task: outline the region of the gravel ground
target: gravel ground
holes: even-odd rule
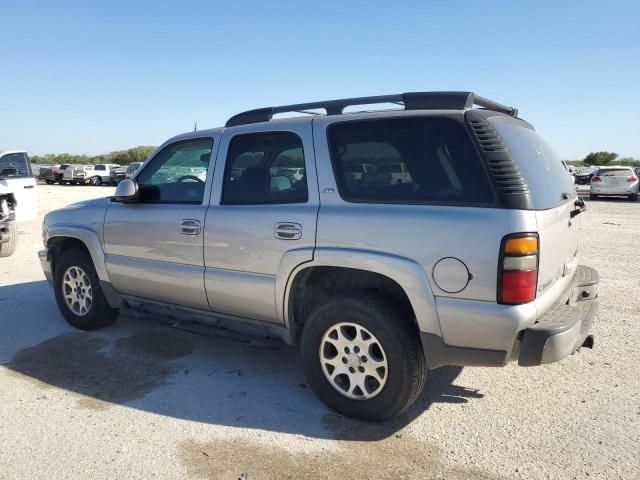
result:
[[[425,393],[405,416],[387,424],[373,425],[348,420],[327,410],[308,388],[294,349],[266,350],[250,348],[236,342],[183,333],[122,317],[108,329],[93,333],[73,331],[60,316],[35,254],[41,247],[40,220],[19,225],[19,247],[14,256],[0,260],[0,478],[57,479],[117,478],[211,478],[236,479],[314,478],[521,479],[640,479],[640,354],[635,343],[640,339],[640,265],[637,259],[640,230],[640,202],[605,200],[589,202],[589,210],[581,216],[581,261],[599,270],[601,277],[601,310],[594,328],[595,350],[584,350],[556,364],[535,368],[444,368],[431,372]],[[40,214],[71,202],[113,192],[110,187],[71,187],[39,185]]]

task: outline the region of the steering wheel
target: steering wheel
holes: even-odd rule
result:
[[[200,183],[204,183],[205,182],[198,177],[193,175],[185,175],[177,179],[176,183],[185,181],[186,180],[194,180]]]

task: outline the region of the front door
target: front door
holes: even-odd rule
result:
[[[316,222],[319,205],[310,119],[307,123],[298,121],[285,128],[268,124],[234,127],[225,130],[221,141],[220,159],[217,163],[211,204],[206,216],[204,257],[205,261],[205,286],[210,305],[213,311],[249,318],[274,322],[283,322],[282,315],[278,313],[276,283],[277,276],[288,269],[284,266],[298,264],[312,259],[316,233]]]
[[[136,177],[139,187],[139,201],[134,203],[121,203],[113,202],[107,211],[104,226],[104,239],[106,258],[106,267],[113,286],[119,293],[196,308],[209,309],[204,288],[203,229],[213,166],[210,162],[214,141],[213,137],[202,137],[172,143],[161,149],[144,167]]]

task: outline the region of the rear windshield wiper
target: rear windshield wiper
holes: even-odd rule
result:
[[[577,198],[574,203],[574,204],[577,208],[575,209],[570,212],[570,218],[572,218],[585,211],[587,207],[585,203],[581,198]]]

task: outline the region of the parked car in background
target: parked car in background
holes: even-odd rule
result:
[[[53,287],[58,308],[70,324],[85,331],[104,327],[118,318],[119,309],[148,318],[171,316],[171,322],[182,329],[243,333],[256,342],[283,342],[300,347],[301,361],[311,387],[327,405],[345,414],[369,420],[384,420],[399,414],[419,398],[430,369],[448,365],[502,366],[512,361],[528,367],[559,361],[583,346],[592,347],[591,327],[597,310],[598,273],[578,262],[579,227],[575,217],[585,209],[557,156],[529,123],[518,117],[517,110],[467,92],[424,92],[328,101],[259,109],[235,115],[221,128],[186,133],[167,140],[132,178],[121,181],[112,197],[90,200],[48,213],[43,221],[44,248],[39,255],[45,276]],[[373,174],[375,182],[353,180],[353,153],[402,176]],[[382,103],[404,104],[404,111],[341,112],[347,107]],[[274,113],[295,112],[324,108],[328,114],[271,120]],[[304,165],[303,178],[293,183],[277,169]],[[380,159],[382,149],[392,158]]]
[[[142,162],[131,162],[133,163],[129,164],[126,170],[126,178],[131,178],[136,172],[140,167],[142,164]]]
[[[91,166],[87,169],[86,174],[90,184],[97,186],[104,184],[108,184],[111,178],[110,175],[112,169],[120,167],[116,164],[96,164]]]
[[[60,165],[41,166],[39,170],[39,174],[38,178],[44,181],[50,185],[57,183],[63,184],[64,182],[63,178],[66,168],[70,166],[70,164],[58,164]]]
[[[601,195],[608,196],[625,196],[632,200],[637,200],[639,191],[639,179],[632,167],[615,167],[605,167],[599,168],[591,179],[590,188],[590,198],[594,199]]]
[[[65,170],[62,178],[63,182],[74,185],[87,183],[89,181],[88,172],[92,169],[92,165],[69,165]]]
[[[126,178],[127,170],[126,166],[119,166],[111,169],[110,174],[109,184],[114,186],[118,184],[122,179]]]
[[[36,218],[37,207],[36,183],[26,151],[15,150],[0,152],[0,257],[10,256],[16,250],[17,234],[16,222],[30,220]]]
[[[575,176],[575,183],[579,185],[589,185],[594,174],[597,168],[591,167],[581,167],[576,171]]]

